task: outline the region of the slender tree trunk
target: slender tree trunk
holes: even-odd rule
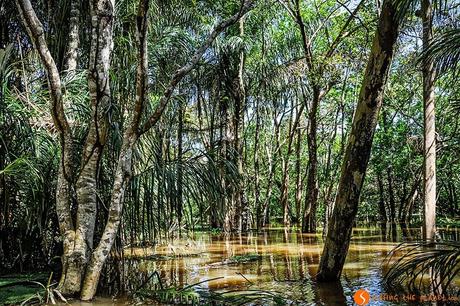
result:
[[[436,231],[436,141],[435,118],[435,98],[434,94],[435,72],[432,60],[426,58],[423,62],[423,90],[424,112],[424,215],[423,238],[427,240],[434,240]],[[423,43],[424,48],[428,47],[432,39],[432,9],[431,0],[422,0]]]
[[[383,237],[384,240],[386,240],[387,230],[387,222],[388,222],[386,210],[385,205],[385,196],[384,187],[381,175],[383,174],[379,173],[377,175],[377,180],[379,192],[379,203],[380,225],[381,233]]]
[[[383,181],[382,180],[380,172],[378,175],[377,173],[377,178],[379,193],[379,206],[380,222],[382,222],[386,227],[387,219],[387,215],[385,207],[385,198]]]
[[[273,118],[273,119],[274,130],[275,148],[275,154],[272,155],[272,151],[267,147],[266,148],[267,156],[269,164],[268,175],[268,179],[265,198],[264,200],[262,212],[263,216],[262,221],[262,228],[269,224],[269,209],[272,192],[276,166],[277,162],[277,151],[281,149],[280,146],[280,127],[283,115],[278,122],[276,111]]]
[[[233,228],[234,206],[233,200],[228,184],[226,176],[227,176],[227,168],[226,161],[230,159],[228,146],[230,145],[229,140],[232,136],[230,130],[229,124],[228,113],[228,101],[221,101],[222,104],[221,109],[221,116],[222,120],[221,125],[222,126],[221,131],[221,148],[220,169],[221,187],[224,191],[224,195],[221,195],[222,206],[224,214],[224,221],[223,228],[226,233],[231,232]]]
[[[297,134],[296,149],[296,162],[295,166],[296,172],[296,189],[295,202],[296,218],[297,224],[301,224],[301,207],[302,197],[303,185],[301,166],[301,147],[302,133],[301,129],[298,129],[296,133]]]
[[[37,17],[35,12],[29,0],[16,0],[16,5],[20,14],[21,19],[28,33],[31,40],[39,54],[47,75],[48,85],[50,93],[50,112],[52,116],[54,125],[58,131],[60,139],[61,153],[58,173],[56,195],[56,210],[58,217],[60,232],[63,243],[63,251],[62,260],[63,276],[60,281],[60,287],[61,291],[67,294],[72,294],[78,292],[81,284],[73,276],[81,273],[77,268],[75,261],[70,257],[73,252],[75,240],[75,229],[71,214],[70,205],[73,180],[73,159],[72,161],[73,148],[72,144],[73,140],[71,130],[64,111],[61,83],[60,75],[54,60],[51,55],[45,38],[45,34],[43,26]],[[71,271],[69,277],[67,277],[67,270]]]
[[[183,136],[182,138],[183,132],[185,105],[184,106],[185,101],[179,100],[179,104],[178,129],[177,133],[178,145],[177,178],[177,204],[176,206],[178,219],[179,231],[180,236],[181,234],[181,226],[183,211],[183,165],[182,161],[183,157]]]
[[[262,215],[261,217],[262,210],[260,198],[260,178],[259,167],[260,169],[259,160],[259,148],[260,126],[260,118],[259,101],[260,100],[256,99],[255,113],[256,119],[256,123],[254,141],[254,150],[253,148],[254,156],[254,195],[256,211],[256,225],[257,229],[260,229],[262,222]]]
[[[398,18],[396,18],[396,11],[392,0],[385,0],[383,4],[367,67],[365,73],[352,125],[352,129],[350,133],[342,167],[342,171],[335,203],[333,216],[329,226],[317,277],[317,281],[335,281],[339,279],[341,274],[349,246],[353,224],[358,208],[359,198],[370,155],[373,138],[383,98],[383,92],[392,59],[398,32]]]
[[[235,131],[234,134],[235,138],[234,145],[235,143],[236,162],[239,178],[239,183],[235,195],[235,216],[234,224],[238,226],[238,232],[244,232],[248,230],[248,218],[249,216],[248,205],[245,193],[245,176],[243,164],[243,151],[242,138],[244,130],[244,109],[246,96],[243,75],[245,58],[244,49],[243,47],[239,54],[238,70],[237,79],[235,82],[235,118],[234,127]],[[239,21],[239,34],[242,38],[244,35],[244,20],[242,17]]]
[[[65,67],[68,72],[73,72],[76,70],[77,66],[78,55],[79,39],[80,11],[81,1],[77,0],[71,0],[70,14],[69,25],[69,37],[65,59],[66,63]]]
[[[308,163],[307,186],[307,193],[302,224],[302,232],[306,233],[307,232],[312,233],[316,232],[316,215],[318,196],[317,173],[318,169],[317,148],[317,114],[319,105],[323,92],[318,88],[314,86],[313,93],[313,98],[309,114],[309,126],[307,138],[309,162]]]
[[[97,214],[97,176],[99,164],[107,133],[107,110],[111,97],[109,74],[113,44],[112,34],[114,6],[114,0],[100,0],[96,3],[90,2],[91,26],[91,37],[90,58],[88,78],[88,84],[90,96],[92,118],[82,153],[80,173],[76,185],[78,206],[76,226],[75,243],[72,258],[77,263],[76,267],[79,271],[77,282],[81,283],[93,246],[94,231]]]
[[[292,108],[291,111],[289,122],[288,134],[289,134],[288,146],[285,156],[280,148],[279,152],[279,156],[281,161],[282,175],[282,180],[280,186],[280,203],[283,210],[283,224],[285,228],[290,227],[289,202],[288,196],[289,182],[289,162],[291,151],[292,146],[293,114],[294,108]]]
[[[389,197],[389,212],[391,228],[391,233],[393,237],[396,236],[396,203],[394,191],[393,186],[393,180],[392,167],[388,167],[387,170],[388,193]]]
[[[92,253],[84,279],[81,294],[81,300],[91,300],[95,295],[101,272],[104,265],[109,255],[117,234],[119,225],[121,220],[121,215],[123,204],[124,192],[131,176],[133,154],[133,150],[137,137],[135,133],[132,129],[127,129],[123,138],[123,142],[119,157],[112,194],[107,223],[100,241],[97,247]]]

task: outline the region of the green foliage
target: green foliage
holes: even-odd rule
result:
[[[154,245],[159,241],[201,228],[210,228],[213,234],[220,234],[231,210],[238,208],[238,218],[244,213],[252,228],[258,227],[263,216],[271,227],[282,226],[283,209],[280,204],[286,182],[290,221],[299,223],[306,208],[307,172],[310,166],[307,135],[311,122],[309,115],[315,87],[332,87],[321,99],[317,115],[318,195],[318,222],[321,227],[328,219],[327,212],[334,202],[344,153],[378,14],[377,1],[364,1],[355,16],[349,17],[360,1],[299,1],[299,9],[312,59],[307,63],[299,22],[293,12],[295,1],[260,1],[241,21],[219,35],[195,68],[177,85],[171,100],[157,125],[139,139],[134,152],[133,176],[126,190],[119,246],[129,242],[133,245]],[[423,115],[420,64],[424,59],[432,59],[440,74],[436,81],[436,107],[438,143],[438,200],[438,226],[458,226],[460,177],[459,98],[458,62],[460,58],[457,1],[435,1],[434,39],[428,49],[420,50],[421,22],[416,13],[420,6],[420,0],[397,0],[398,13],[404,22],[384,98],[384,104],[375,136],[357,221],[377,222],[391,214],[390,197],[393,201],[396,221],[406,212],[409,221],[417,225],[423,212],[421,169],[423,162]],[[50,113],[48,84],[42,65],[18,23],[8,21],[11,44],[0,50],[0,223],[2,247],[0,265],[8,269],[45,268],[59,254],[61,242],[55,210],[55,194],[60,145]],[[239,9],[242,1],[197,1],[175,0],[171,1],[150,1],[148,41],[148,100],[142,121],[155,109],[173,73],[187,62],[217,21],[227,17]],[[111,101],[107,109],[109,129],[97,180],[98,220],[106,220],[123,131],[129,123],[127,119],[134,107],[137,60],[136,29],[137,0],[116,1],[116,17],[114,21],[114,44],[110,72]],[[73,129],[76,166],[83,162],[79,159],[91,116],[87,78],[89,35],[88,8],[86,3],[82,8],[78,70],[74,73],[61,73],[66,113]],[[46,35],[57,63],[61,68],[66,51],[68,1],[34,2],[40,19],[45,22]],[[237,304],[253,299],[281,303],[276,293],[248,292],[207,293],[210,299]],[[192,286],[186,289],[170,288],[150,294],[163,301],[203,302],[203,293]],[[258,254],[231,257],[228,263],[241,263],[260,259]],[[242,105],[237,103],[239,81],[244,89]],[[95,242],[103,230],[104,222],[97,222]],[[242,207],[236,207],[240,192],[244,195]],[[328,57],[328,53],[336,38],[339,42]],[[302,106],[297,128],[292,128]],[[231,219],[233,229],[238,230],[239,223]],[[412,197],[414,202],[406,211],[405,206]],[[74,211],[76,199],[68,199]],[[19,252],[18,243],[26,250]],[[382,201],[384,217],[379,208]],[[173,257],[152,258],[166,260]]]
[[[458,70],[458,64],[460,61],[460,29],[450,29],[436,36],[426,50],[423,51],[420,56],[422,62],[424,59],[428,59],[434,62],[438,73],[444,73],[450,69],[454,70]]]
[[[270,292],[262,290],[235,290],[219,292],[210,291],[199,287],[200,284],[211,281],[216,279],[211,279],[181,288],[172,287],[168,288],[153,290],[140,290],[136,293],[137,297],[144,301],[151,299],[161,303],[168,303],[186,305],[286,305],[286,301],[281,294],[274,292]]]
[[[46,287],[41,284],[46,283],[47,279],[46,274],[34,273],[36,274],[10,275],[0,277],[0,305],[26,305],[39,302],[44,304],[45,300]]]
[[[258,254],[257,254],[247,253],[249,254],[238,255],[230,257],[228,260],[229,263],[243,263],[260,260],[262,256]]]

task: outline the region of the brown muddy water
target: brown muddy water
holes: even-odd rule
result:
[[[124,281],[128,290],[135,290],[141,284],[148,289],[158,288],[159,284],[156,277],[149,278],[156,270],[160,276],[164,287],[174,286],[181,287],[202,282],[198,287],[204,290],[220,291],[243,290],[264,290],[274,293],[278,293],[293,305],[354,305],[353,295],[359,288],[365,288],[373,297],[388,294],[381,281],[385,270],[384,260],[392,249],[401,241],[409,238],[416,239],[419,235],[419,229],[412,229],[404,236],[400,233],[392,237],[383,236],[380,229],[356,228],[353,232],[350,248],[340,282],[332,284],[315,284],[314,277],[317,272],[323,244],[322,234],[304,234],[294,231],[286,231],[282,229],[273,229],[245,235],[231,235],[203,233],[197,233],[152,247],[142,248],[125,248]],[[115,299],[97,298],[94,302],[74,305],[128,305],[136,302],[128,298]],[[371,301],[368,305],[403,305],[403,302]],[[457,240],[458,231],[444,230],[445,238]],[[246,262],[237,262],[242,256],[249,256]]]

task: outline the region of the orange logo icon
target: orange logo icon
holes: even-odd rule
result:
[[[370,297],[370,296],[369,292],[364,289],[360,289],[358,290],[357,290],[353,297],[354,300],[356,304],[362,306],[362,305],[366,305],[369,303]]]

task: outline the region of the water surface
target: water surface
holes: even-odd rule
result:
[[[340,282],[331,284],[315,284],[314,277],[318,270],[318,266],[323,245],[322,234],[303,234],[299,232],[280,229],[274,229],[243,235],[233,235],[197,233],[148,248],[125,248],[124,281],[128,290],[133,290],[143,284],[145,288],[159,288],[157,278],[151,277],[153,272],[158,271],[164,287],[174,286],[181,287],[201,282],[200,288],[217,291],[240,290],[251,290],[256,289],[279,293],[294,305],[353,305],[353,295],[359,288],[365,288],[373,297],[388,293],[381,283],[385,269],[384,261],[390,251],[404,239],[416,239],[419,235],[419,229],[412,229],[403,235],[399,232],[389,238],[376,228],[354,228],[349,251]],[[99,298],[95,303],[112,303],[116,305],[127,304],[130,300],[122,299],[111,301]],[[370,305],[402,305],[402,302],[394,303],[386,301],[373,301]],[[235,262],[235,258],[251,255],[249,262]],[[456,235],[457,231],[443,231],[447,235]]]

